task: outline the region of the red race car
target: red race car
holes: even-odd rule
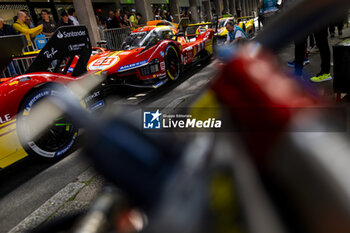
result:
[[[29,154],[47,158],[54,158],[66,154],[73,145],[78,133],[78,129],[65,117],[58,118],[50,125],[48,130],[35,139],[28,139],[28,134],[33,130],[26,120],[31,114],[33,107],[46,97],[57,95],[60,88],[66,88],[66,84],[83,78],[82,76],[86,71],[87,63],[91,53],[91,46],[86,26],[60,27],[39,54],[30,66],[25,74],[10,78],[0,78],[0,168],[3,168],[25,157]],[[6,37],[0,38],[0,70],[4,70],[11,60],[12,56],[21,54],[26,42],[21,35],[16,36]],[[70,63],[77,55],[79,58],[73,71],[69,74],[67,74]],[[52,69],[53,73],[48,70]],[[42,118],[46,118],[43,114]]]
[[[214,30],[208,29],[197,35],[192,35],[193,39],[190,39],[182,33],[179,33],[175,28],[167,26],[146,26],[132,31],[130,35],[125,39],[122,45],[121,51],[106,51],[95,55],[90,58],[88,66],[88,70],[93,71],[105,71],[107,74],[107,84],[121,84],[138,87],[145,87],[156,88],[164,84],[169,80],[176,80],[179,76],[182,70],[188,65],[210,58],[213,53],[213,40]]]

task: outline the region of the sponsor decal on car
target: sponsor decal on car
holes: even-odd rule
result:
[[[25,108],[26,111],[30,111],[33,105],[40,99],[51,94],[51,91],[47,90],[49,91],[43,91],[34,96],[28,103]]]
[[[88,96],[84,99],[86,103],[99,96],[100,96],[101,93],[99,92],[101,91],[97,91],[92,94]]]
[[[89,64],[88,69],[91,70],[104,70],[109,68],[113,66],[119,62],[120,60],[119,56],[110,56],[106,57],[102,57],[97,59]]]
[[[86,31],[80,31],[64,32],[63,33],[60,31],[58,31],[57,36],[57,38],[61,39],[64,38],[69,38],[73,37],[86,36]]]
[[[139,62],[123,66],[121,66],[118,70],[118,72],[120,72],[136,68],[140,67],[146,64],[147,62],[147,60],[146,60]]]
[[[76,132],[73,137],[72,138],[72,139],[68,145],[63,149],[57,152],[56,153],[54,156],[57,157],[67,152],[72,146],[75,141],[78,134]]]
[[[70,51],[74,51],[81,50],[81,48],[85,47],[85,43],[81,43],[79,44],[69,45],[68,48]]]
[[[104,100],[101,100],[97,102],[96,103],[89,107],[89,111],[94,111],[104,106]]]
[[[161,51],[160,53],[161,57],[164,57],[165,56],[164,51]]]
[[[4,116],[0,116],[0,124],[3,124],[11,120],[11,118],[10,114],[5,114]]]
[[[47,58],[49,59],[53,57],[53,56],[59,51],[54,49],[54,48],[51,48],[51,52],[49,51],[45,51],[44,54],[46,57]]]
[[[160,62],[160,67],[163,72],[166,68],[164,60],[163,62]],[[182,56],[182,55],[181,54],[181,56]]]

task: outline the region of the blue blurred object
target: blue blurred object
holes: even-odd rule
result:
[[[34,39],[35,44],[38,49],[40,50],[46,45],[47,41],[46,36],[44,34],[41,34],[37,35]]]

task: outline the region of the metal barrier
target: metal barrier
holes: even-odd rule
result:
[[[37,54],[33,54],[28,56],[25,55],[20,57],[14,57],[11,62],[8,66],[5,71],[3,71],[0,75],[1,78],[5,78],[12,77],[19,75],[24,74],[27,69],[35,58]],[[36,38],[33,42],[32,40],[32,46],[35,52],[36,51],[40,50],[43,46],[45,44],[44,41],[48,42],[49,37],[44,37],[40,38]],[[24,52],[28,51],[25,48]],[[41,43],[41,48],[39,44],[39,43]]]
[[[14,57],[12,60],[12,61],[6,69],[6,70],[2,72],[1,76],[2,78],[13,77],[19,75],[24,74],[34,59],[35,59],[36,55],[30,55],[32,56],[18,57]]]
[[[120,48],[125,38],[130,34],[131,30],[130,28],[114,28],[112,29],[106,29],[102,31],[102,38],[107,41],[107,48],[110,49],[116,50]]]
[[[14,57],[9,65],[6,70],[0,73],[0,78],[15,77],[13,76],[24,74],[27,69],[35,58],[37,54],[35,54],[28,56]],[[115,49],[115,50],[120,48],[125,38],[130,34],[131,30],[130,28],[116,28],[114,29],[106,29],[100,31],[101,39],[106,40],[108,49]],[[36,38],[32,43],[34,51],[40,50],[39,42],[43,47],[44,43],[45,45],[44,40],[48,41],[50,37],[43,37],[41,38]]]

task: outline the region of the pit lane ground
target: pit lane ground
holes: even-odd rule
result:
[[[39,162],[29,157],[6,169],[0,172],[0,232],[22,232],[62,215],[86,209],[100,189],[103,183],[103,179],[97,176],[87,158],[79,152],[79,148],[82,144],[78,142],[73,152],[68,156],[57,161],[51,162]],[[189,101],[200,92],[214,76],[215,68],[215,62],[210,64],[196,65],[186,72],[177,80],[173,82],[169,82],[164,86],[157,89],[138,89],[121,87],[120,96],[111,99],[111,107],[116,108],[123,106],[143,106],[161,108],[169,108],[174,109]]]
[[[29,229],[38,225],[46,221],[51,221],[67,214],[71,214],[79,211],[86,210],[103,185],[104,180],[94,172],[84,156],[79,154],[79,151],[76,151],[69,156],[55,163],[41,164],[29,159],[0,174],[0,226],[1,232],[23,232],[24,229]],[[133,89],[123,90],[123,97],[112,100],[115,108],[122,105],[140,106],[141,104],[148,107],[164,108],[165,107],[175,109],[185,105],[195,97],[206,85],[213,77],[215,63],[204,67],[197,67],[185,73],[183,77],[176,82],[170,83],[160,89],[143,91]],[[309,78],[320,70],[320,54],[309,54],[310,64],[306,65],[302,79],[304,84],[316,89],[320,95],[330,99],[334,99],[334,95],[332,89],[332,81],[321,83],[310,83]],[[293,60],[294,56],[294,47],[292,44],[279,53],[281,60],[281,66],[285,67],[288,71],[293,72],[293,69],[287,68],[287,61]],[[342,38],[350,37],[350,32],[349,28],[345,28]],[[340,41],[339,37],[329,40],[330,46]]]

